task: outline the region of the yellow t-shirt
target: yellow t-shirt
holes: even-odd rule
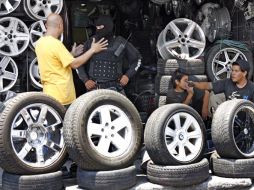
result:
[[[62,42],[55,38],[51,36],[44,36],[39,39],[36,43],[35,51],[37,56],[40,74],[41,81],[43,86],[43,92],[53,97],[59,101],[63,105],[67,105],[72,103],[76,98],[75,89],[73,79],[72,70],[70,66],[74,58],[71,54],[65,47]]]

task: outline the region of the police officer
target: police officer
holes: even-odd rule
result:
[[[114,26],[112,18],[109,16],[102,15],[95,21],[96,29],[96,33],[95,38],[97,39],[104,38],[108,40],[108,46],[106,50],[95,55],[90,59],[88,64],[78,68],[78,75],[80,79],[84,82],[85,86],[88,91],[96,89],[111,89],[120,92],[124,93],[123,88],[128,83],[130,78],[134,76],[141,64],[141,58],[140,54],[136,48],[124,38],[120,36],[116,37],[113,36],[113,30]],[[127,60],[129,64],[129,68],[127,72],[123,73],[123,64],[124,60]],[[90,48],[92,40],[90,39],[84,43],[84,51]]]

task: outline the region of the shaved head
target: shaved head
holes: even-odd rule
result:
[[[61,16],[57,14],[53,13],[51,14],[47,17],[47,21],[46,24],[47,28],[49,28],[53,27],[54,28],[59,27],[59,25],[63,24],[63,21]]]

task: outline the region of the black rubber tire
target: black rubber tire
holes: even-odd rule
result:
[[[204,75],[205,73],[205,63],[200,59],[183,60],[169,59],[167,60],[159,59],[157,63],[157,74],[162,75],[172,75],[176,69],[180,68],[182,72],[188,75]]]
[[[230,47],[223,44],[217,44],[215,45],[209,49],[208,53],[207,51],[206,59],[205,64],[206,62],[206,72],[210,81],[215,81],[217,80],[214,75],[212,69],[212,62],[215,56],[221,49],[228,48],[233,48],[237,49],[237,47]],[[250,69],[249,73],[248,78],[251,79],[253,74],[253,53],[252,55],[251,51],[241,51],[246,57],[250,65]]]
[[[64,122],[64,137],[69,155],[81,169],[88,170],[108,170],[125,168],[133,164],[136,157],[141,146],[141,141],[143,130],[142,123],[138,112],[133,104],[126,97],[121,94],[111,90],[96,90],[85,94],[79,97],[70,107],[67,111],[66,116]],[[87,135],[86,124],[89,117],[93,110],[100,106],[106,104],[115,105],[125,112],[129,118],[133,128],[133,139],[132,143],[126,151],[125,153],[120,156],[113,158],[106,157],[94,150],[89,141]]]
[[[171,80],[172,77],[171,76],[161,75],[157,75],[155,79],[155,93],[162,96],[166,96],[169,89],[172,89],[173,87]],[[207,76],[205,75],[190,75],[189,78],[189,80],[199,82],[206,82],[207,80]]]
[[[206,141],[206,135],[205,131],[206,131],[204,123],[201,117],[194,109],[189,106],[179,103],[173,104],[165,105],[159,108],[152,113],[148,120],[146,124],[144,138],[145,145],[148,153],[150,157],[155,164],[162,165],[172,165],[189,164],[197,162],[201,160],[205,149]],[[196,119],[200,126],[202,133],[203,141],[199,152],[196,157],[189,161],[180,161],[173,157],[169,152],[166,146],[165,139],[164,141],[165,126],[167,122],[172,116],[179,112],[183,112],[187,113],[191,115]]]
[[[233,130],[233,123],[236,112],[240,107],[244,106],[248,106],[254,109],[254,104],[251,102],[246,100],[240,99],[236,99],[234,100],[230,100],[225,102],[220,105],[219,106],[215,112],[212,122],[212,139],[216,149],[217,153],[223,158],[241,159],[242,158],[250,158],[252,157],[242,153],[238,148],[235,142]]]
[[[104,189],[111,190],[123,190],[128,189],[135,185],[136,183],[136,170],[135,166],[130,166],[130,167],[122,169],[109,171],[86,171],[78,168],[77,175],[77,180],[78,186],[84,188],[84,189],[95,190],[106,190]]]
[[[3,173],[2,182],[2,186],[3,190],[60,190],[64,189],[64,184],[62,178],[62,172],[60,171],[52,173],[43,174],[35,175],[17,175],[8,173],[4,171]]]
[[[166,105],[166,96],[157,96],[156,99],[157,107],[162,107],[160,106]]]
[[[215,175],[223,177],[234,178],[254,178],[254,159],[232,159],[216,158],[212,158],[213,172]]]
[[[65,161],[67,157],[66,147],[64,146],[63,150],[56,161],[47,167],[32,167],[28,165],[21,161],[15,153],[12,147],[10,136],[11,129],[10,127],[16,114],[23,108],[33,103],[43,103],[53,108],[60,116],[63,120],[66,110],[64,106],[63,106],[57,101],[53,98],[43,93],[37,92],[28,92],[24,93],[21,93],[6,102],[6,107],[0,115],[0,163],[1,167],[7,172],[15,174],[29,175],[34,174],[48,173],[58,171]]]
[[[167,166],[155,165],[153,162],[149,161],[147,167],[147,176],[150,182],[161,185],[170,186],[177,186],[177,187],[194,185],[197,184],[201,183],[207,179],[209,178],[209,163],[207,159],[204,159],[200,161],[200,162],[192,164],[187,165],[173,166]]]

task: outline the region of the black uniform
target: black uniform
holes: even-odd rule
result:
[[[105,16],[103,17],[99,17],[98,22],[97,20],[96,26],[104,25],[105,27],[102,29],[98,30],[96,36],[94,37],[97,41],[103,37],[107,39],[109,44],[106,50],[100,52],[92,56],[92,57],[89,61],[89,63],[78,68],[78,76],[84,83],[89,80],[92,80],[96,82],[96,88],[108,89],[112,88],[118,91],[123,91],[122,87],[119,82],[122,76],[122,75],[126,75],[129,79],[135,75],[141,63],[141,57],[139,51],[130,43],[121,36],[114,37],[112,32],[113,28],[113,22],[111,18]],[[92,38],[85,42],[84,47],[84,51],[87,51],[91,46]],[[124,61],[127,61],[129,65],[129,69],[125,72],[123,70],[123,65]],[[124,46],[123,51],[119,54],[115,53],[120,46]]]

